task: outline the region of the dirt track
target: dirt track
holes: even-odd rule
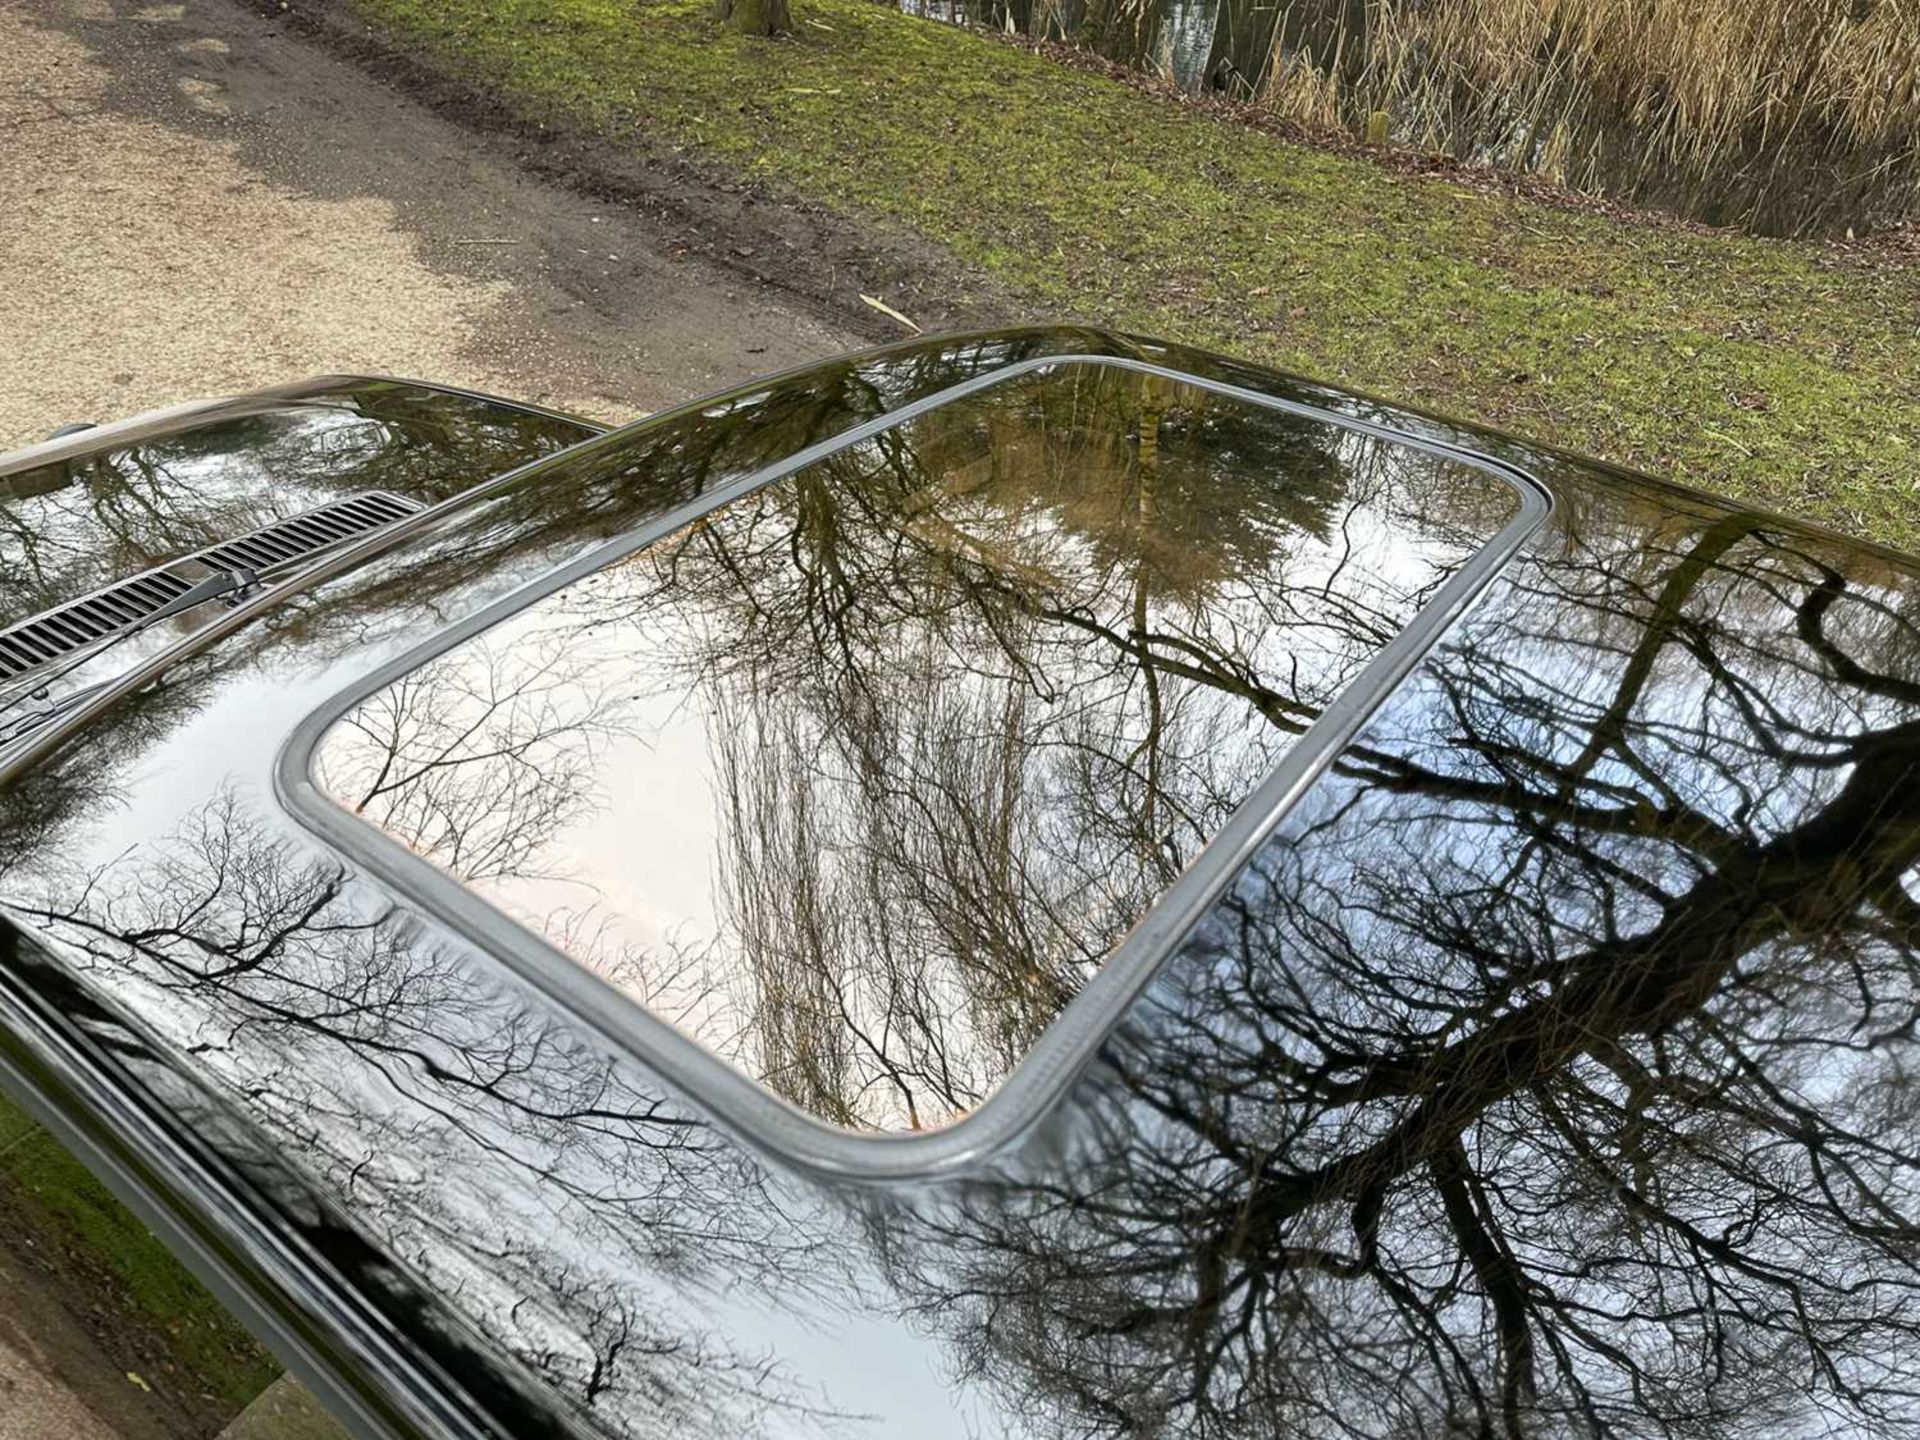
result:
[[[163,1389],[157,1392],[138,1370],[126,1370],[124,1358],[111,1356],[73,1313],[73,1297],[47,1279],[19,1264],[0,1245],[0,1440],[162,1440],[191,1431],[198,1417],[190,1397],[184,1404]]]
[[[700,258],[686,235],[619,204],[594,200],[528,175],[497,142],[444,120],[342,61],[224,0],[139,5],[131,0],[0,0],[0,448],[34,439],[59,422],[108,418],[184,399],[325,371],[366,370],[447,379],[618,418],[856,343],[833,318]]]

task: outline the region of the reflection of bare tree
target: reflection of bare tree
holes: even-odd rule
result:
[[[580,655],[565,633],[524,636],[506,651],[480,636],[461,667],[431,666],[401,677],[354,709],[343,722],[347,732],[319,753],[322,783],[352,808],[470,883],[525,876],[555,834],[595,799],[595,760],[604,741],[620,725],[619,704],[591,655]]]
[[[438,499],[584,437],[579,427],[454,396],[383,382],[368,382],[330,395],[324,403],[236,417],[141,441],[79,461],[58,462],[0,478],[0,615],[14,620],[107,583],[323,503],[345,490],[388,489],[427,500]]]
[[[1076,1430],[1116,1434],[1772,1434],[1839,1425],[1885,1435],[1920,1430],[1920,1113],[1910,1083],[1920,946],[1910,877],[1920,857],[1920,633],[1903,607],[1806,543],[1729,520],[1707,522],[1650,566],[1590,540],[1525,571],[1468,643],[1448,651],[1249,871],[1110,1048],[1053,1163],[1015,1171],[917,1219],[906,1292],[959,1333],[965,1363]]]
[[[752,1161],[671,1104],[636,1089],[624,1067],[477,974],[469,961],[382,909],[366,910],[337,867],[300,857],[228,791],[154,846],[155,854],[52,885],[40,900],[6,907],[61,947],[72,964],[138,978],[148,1018],[193,1051],[203,1071],[258,1098],[280,1148],[390,1230],[391,1243],[439,1285],[457,1287],[474,1318],[582,1404],[632,1407],[629,1419],[691,1435],[736,1436],[776,1413],[801,1428],[824,1417],[816,1398],[770,1359],[715,1332],[702,1313],[746,1279],[798,1300],[818,1286],[823,1237],[795,1225]]]
[[[1422,457],[1149,374],[1079,367],[1002,386],[885,432],[737,503],[425,666],[362,706],[320,751],[326,788],[608,974],[618,951],[624,980],[781,1093],[838,1123],[920,1128],[978,1104],[1305,728],[1485,532],[1471,508],[1458,536],[1402,517],[1445,509],[1435,491],[1488,489]],[[646,889],[644,850],[616,827],[574,838],[601,802],[648,786],[640,743],[669,742],[697,724],[710,765],[719,884],[710,906]],[[636,934],[554,924],[553,875],[595,876],[607,889],[686,925]],[[687,817],[664,812],[648,824],[666,834],[691,831]]]
[[[689,669],[713,691],[728,913],[751,984],[739,1007],[751,1017],[746,1065],[807,1108],[843,1123],[925,1125],[977,1105],[1357,667],[1397,630],[1449,563],[1385,565],[1364,534],[1416,479],[1375,446],[1330,446],[1324,428],[1221,405],[1203,391],[1125,372],[1095,372],[943,411],[804,475],[657,558],[645,592],[663,605],[725,611],[727,648],[695,647]]]
[[[506,639],[478,636],[453,662],[433,661],[405,675],[350,711],[315,756],[318,781],[345,805],[498,904],[660,1015],[695,1027],[719,1011],[708,946],[682,944],[672,933],[641,944],[622,934],[604,909],[595,886],[563,844],[566,830],[603,810],[616,779],[606,773],[606,752],[618,739],[639,739],[612,652],[589,635],[565,627],[522,629]]]

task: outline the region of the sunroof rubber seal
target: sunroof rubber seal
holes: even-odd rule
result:
[[[894,1182],[967,1166],[1010,1143],[1050,1111],[1166,959],[1241,871],[1254,852],[1389,695],[1544,522],[1553,507],[1551,493],[1531,475],[1494,457],[1376,423],[1130,357],[1060,353],[1017,362],[931,394],[787,457],[592,550],[482,608],[355,680],[304,718],[281,745],[272,779],[278,801],[298,823],[611,1042],[638,1057],[744,1143],[792,1167],[844,1181]],[[1049,1026],[1002,1084],[971,1113],[941,1130],[910,1134],[868,1134],[833,1126],[776,1095],[610,985],[417,854],[334,802],[313,780],[314,753],[327,731],[355,705],[457,645],[583,577],[670,535],[707,514],[851,446],[973,394],[1039,370],[1099,365],[1158,376],[1242,402],[1310,419],[1474,468],[1511,487],[1520,501],[1510,520],[1460,567],[1322,712]]]

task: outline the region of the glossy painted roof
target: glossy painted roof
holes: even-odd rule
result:
[[[366,1427],[471,1434],[563,1427],[618,1436],[986,1435],[1909,1434],[1920,1345],[1914,1080],[1920,842],[1920,647],[1910,561],[1654,483],[1219,360],[1084,332],[1040,331],[928,343],[835,363],[590,442],[449,508],[402,543],[240,609],[197,632],[156,688],[93,700],[10,786],[0,847],[0,1068],[34,1089]],[[1226,874],[1155,932],[1168,954],[1121,986],[1088,983],[1074,1063],[940,1135],[813,1146],[702,1070],[670,1028],[636,1026],[595,977],[558,978],[403,866],[316,818],[332,808],[290,760],[385,668],[418,667],[435,630],[525,608],[515,588],[583,574],[911,403],[1030,360],[1115,356],[1250,390],[1531,476],[1554,503],[1456,518],[1508,538],[1451,578],[1282,761],[1288,784],[1232,844]]]
[[[348,506],[366,522],[445,499],[489,477],[587,438],[603,428],[547,411],[416,382],[358,377],[326,377],[224,401],[183,406],[85,430],[0,456],[0,651],[0,748],[73,698],[166,649],[219,612],[216,605],[196,605],[150,626],[115,626],[148,605],[234,563],[267,571],[290,547],[232,543],[331,507]],[[58,661],[20,674],[19,663],[59,651]],[[32,618],[40,639],[23,643],[15,627]],[[80,626],[55,611],[70,605],[84,612]],[[100,604],[107,590],[137,602]],[[379,496],[372,507],[352,497]]]
[[[488,477],[596,433],[600,427],[471,394],[395,380],[331,377],[229,401],[177,409],[83,431],[0,456],[0,625],[75,597],[136,572],[310,509],[354,490],[379,490],[393,477],[415,500],[442,500]]]

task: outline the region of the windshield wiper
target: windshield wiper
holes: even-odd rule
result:
[[[27,702],[40,702],[37,709],[11,726],[0,726],[0,744],[7,743],[28,728],[32,728],[70,705],[75,696],[55,702],[49,695],[50,686],[68,674],[157,623],[214,600],[241,595],[259,583],[253,572],[245,567],[231,567],[212,574],[116,632],[99,645],[76,654],[49,671],[33,675],[0,700],[0,720],[15,715]],[[78,693],[85,696],[98,686]]]

